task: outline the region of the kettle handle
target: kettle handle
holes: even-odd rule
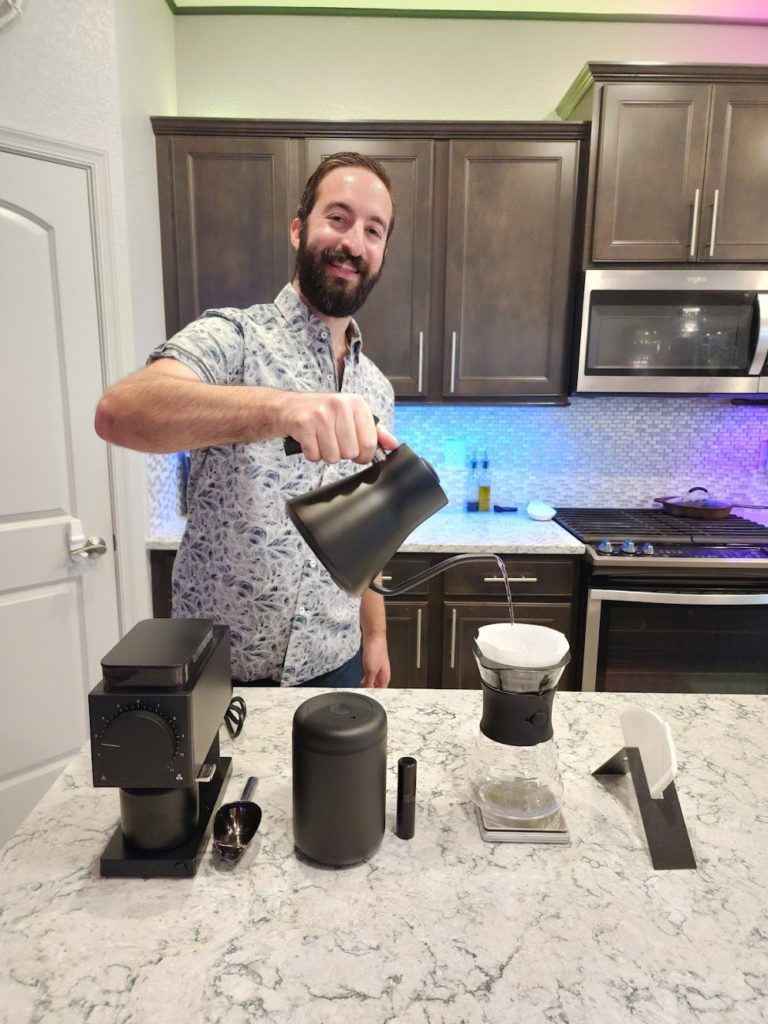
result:
[[[289,456],[298,455],[302,453],[302,449],[300,444],[294,437],[288,436],[283,439],[283,446],[285,454]],[[376,462],[384,460],[386,456],[384,452],[381,448],[377,448],[372,461]],[[380,422],[379,418],[373,413],[373,418],[376,425]]]

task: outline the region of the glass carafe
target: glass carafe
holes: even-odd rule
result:
[[[570,658],[567,640],[561,633],[544,627],[525,624],[498,624],[481,629],[473,649],[483,687],[483,712],[471,767],[470,791],[472,799],[481,810],[486,820],[498,828],[535,827],[555,815],[563,804],[563,791],[552,727],[552,707],[559,679]],[[502,644],[491,642],[502,638]]]

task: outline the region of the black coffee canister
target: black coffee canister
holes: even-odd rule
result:
[[[310,698],[300,705],[293,717],[293,820],[294,842],[300,852],[319,863],[335,866],[350,865],[369,858],[380,846],[385,828],[387,718],[383,706],[363,694],[335,691]]]

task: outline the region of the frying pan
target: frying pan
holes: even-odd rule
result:
[[[766,505],[750,505],[727,502],[711,497],[707,489],[702,487],[692,487],[684,496],[670,496],[654,498],[655,502],[661,504],[664,512],[677,517],[688,517],[704,519],[723,519],[729,516],[733,508],[767,509]]]

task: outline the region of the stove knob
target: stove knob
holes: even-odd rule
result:
[[[613,546],[611,541],[607,539],[602,539],[596,544],[596,549],[599,553],[604,555],[608,555],[612,554],[613,550]]]
[[[620,548],[622,554],[631,555],[636,553],[636,545],[634,541],[626,539],[621,542]]]
[[[652,543],[648,542],[644,542],[641,547],[640,553],[645,556],[652,556],[654,553],[654,548]]]

